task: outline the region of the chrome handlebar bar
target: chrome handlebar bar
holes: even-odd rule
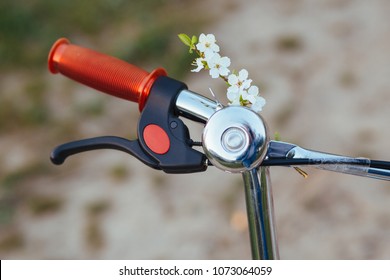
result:
[[[292,166],[311,165],[320,169],[361,176],[384,180],[390,180],[390,162],[372,160],[365,158],[356,158],[326,153],[302,148],[294,144],[278,141],[269,141],[264,120],[260,117],[254,117],[254,113],[247,108],[230,106],[221,109],[217,102],[187,90],[183,90],[177,97],[176,106],[180,114],[185,117],[206,124],[203,140],[203,147],[210,161],[222,170],[234,173],[247,171],[260,166]],[[256,155],[256,164],[245,162],[248,157]],[[244,162],[237,170],[231,165],[236,161]],[[222,162],[228,160],[227,164]]]

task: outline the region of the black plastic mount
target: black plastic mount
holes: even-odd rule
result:
[[[175,107],[176,100],[178,95],[182,90],[187,89],[187,86],[183,83],[168,77],[162,76],[157,79],[153,85],[146,104],[142,112],[138,126],[138,135],[141,146],[146,152],[158,162],[158,166],[167,173],[192,173],[207,170],[206,159],[204,154],[191,148],[192,141],[187,127],[178,116]],[[154,152],[148,147],[142,135],[145,127],[150,124],[155,124],[162,128],[168,135],[170,142],[170,149],[164,154],[158,154]]]

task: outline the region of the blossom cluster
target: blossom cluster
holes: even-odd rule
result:
[[[221,78],[228,84],[227,95],[230,105],[240,105],[249,107],[256,112],[260,112],[265,104],[265,99],[259,95],[259,89],[256,85],[251,85],[252,80],[248,78],[248,71],[245,69],[240,70],[238,73],[230,71],[229,67],[231,63],[230,58],[219,55],[220,48],[216,42],[215,36],[211,34],[206,35],[202,33],[199,37],[199,39],[195,36],[190,37],[185,34],[179,34],[179,37],[184,44],[190,47],[189,51],[193,54],[194,50],[198,56],[193,62],[193,64],[196,68],[190,71],[194,72],[198,72],[202,70],[209,70],[209,73],[212,78]]]

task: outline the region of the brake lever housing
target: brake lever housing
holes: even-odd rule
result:
[[[62,164],[67,157],[82,152],[99,149],[113,149],[123,151],[130,154],[149,166],[153,168],[162,170],[167,173],[190,173],[206,171],[208,162],[206,156],[202,153],[192,148],[192,141],[187,127],[182,120],[178,117],[178,113],[175,108],[175,104],[178,94],[187,88],[185,84],[165,76],[160,76],[154,83],[151,89],[146,103],[138,123],[138,139],[130,140],[113,136],[106,136],[93,138],[70,142],[59,146],[54,149],[51,155],[51,159],[54,164]]]

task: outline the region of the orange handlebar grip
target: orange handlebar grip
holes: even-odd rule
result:
[[[92,50],[71,44],[67,39],[61,38],[54,43],[49,54],[48,61],[48,68],[52,74],[60,73],[78,82],[103,92],[120,98],[138,103],[140,111],[142,111],[153,83],[160,76],[166,76],[167,74],[163,68],[158,68],[149,73],[142,69],[126,62],[110,56],[96,52]]]

